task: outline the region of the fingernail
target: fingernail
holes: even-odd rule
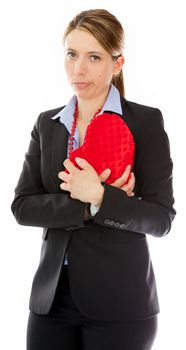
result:
[[[107,174],[111,172],[111,170],[110,169],[106,169],[105,172]]]
[[[81,158],[77,157],[75,159],[77,163],[81,163]]]

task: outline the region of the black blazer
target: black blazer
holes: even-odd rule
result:
[[[158,313],[159,309],[155,278],[149,252],[146,236],[162,237],[168,233],[171,227],[171,223],[175,215],[172,187],[172,163],[169,151],[169,141],[163,127],[163,120],[160,110],[128,101],[121,96],[123,117],[134,137],[136,148],[134,170],[136,181],[134,197],[128,197],[122,190],[106,184],[103,201],[99,212],[95,215],[94,222],[86,226],[83,220],[85,203],[70,197],[68,192],[60,189],[61,180],[57,176],[59,171],[64,170],[63,162],[67,156],[67,141],[69,133],[64,125],[57,119],[51,119],[62,107],[44,112],[40,114],[34,126],[29,147],[26,154],[22,172],[15,190],[15,196],[11,208],[18,223],[22,225],[34,226],[43,228],[43,237],[40,261],[33,282],[29,306],[32,311],[39,314],[46,314],[50,311],[64,260],[66,250],[68,250],[68,266],[72,297],[76,305],[84,315],[93,319],[109,321],[119,321],[141,319],[147,318]]]

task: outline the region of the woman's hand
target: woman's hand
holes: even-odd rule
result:
[[[119,178],[109,185],[111,185],[115,187],[120,188],[127,193],[128,196],[134,196],[134,192],[133,191],[135,184],[135,180],[134,173],[131,172],[131,175],[130,173],[130,169],[131,169],[130,165],[128,165],[120,178]],[[105,182],[108,178],[110,175],[110,169],[108,169],[109,171],[107,172],[103,171],[99,176],[101,182]],[[130,175],[130,178],[127,184],[122,186],[127,180],[129,176],[129,173]]]
[[[94,168],[84,159],[76,158],[76,162],[82,169],[78,169],[68,158],[63,163],[65,167],[69,172],[69,174],[64,171],[59,172],[58,177],[64,181],[60,186],[61,189],[71,192],[70,193],[71,198],[78,199],[84,202],[91,203],[97,206],[101,204],[103,198],[104,188],[102,185],[98,175]]]
[[[82,170],[78,169],[69,159],[66,159],[63,164],[69,172],[69,174],[64,171],[58,173],[58,177],[64,181],[60,186],[61,189],[71,192],[70,193],[71,198],[82,200],[80,201],[91,203],[95,205],[101,205],[102,200],[104,192],[104,188],[100,182],[105,182],[110,175],[110,170],[102,172],[99,176],[94,168],[84,159],[80,159],[76,158],[76,162],[81,166]],[[123,183],[125,183],[130,173],[130,166],[128,166],[124,172],[121,177],[110,185],[120,188],[127,193],[128,196],[134,196],[133,190],[135,183],[134,173],[131,173],[130,179],[127,185],[122,186]]]

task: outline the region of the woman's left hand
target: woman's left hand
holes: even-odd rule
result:
[[[64,171],[59,172],[58,175],[59,178],[64,181],[60,186],[61,189],[71,192],[70,193],[71,198],[77,199],[83,202],[87,202],[91,203],[95,205],[100,205],[103,198],[104,188],[102,185],[98,175],[94,168],[84,159],[81,158],[78,162],[78,158],[76,158],[76,161],[82,170],[78,169],[68,158],[63,163],[65,167],[69,172],[69,174]]]

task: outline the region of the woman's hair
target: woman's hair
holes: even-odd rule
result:
[[[66,37],[72,30],[77,29],[84,30],[88,32],[93,35],[104,49],[115,59],[121,55],[123,50],[124,44],[124,32],[123,28],[121,24],[116,17],[109,12],[105,10],[101,9],[90,9],[92,10],[83,11],[74,17],[67,27],[64,33],[63,42],[64,42]],[[119,74],[114,76],[112,80],[113,85],[117,87],[121,95],[124,96],[125,94],[124,88],[123,71],[121,70]]]

